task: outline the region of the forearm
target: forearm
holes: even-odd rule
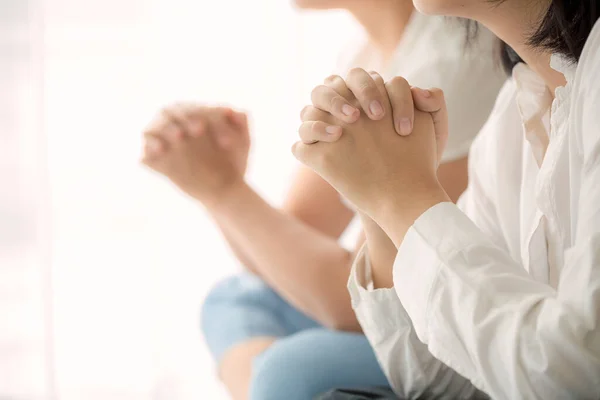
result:
[[[350,269],[351,255],[339,245],[336,239],[322,233],[289,215],[272,207],[246,184],[239,184],[228,193],[225,200],[209,210],[227,234],[228,240],[236,246],[238,252],[243,255],[262,278],[296,307],[325,325],[345,329],[359,329],[346,287]]]
[[[392,269],[397,250],[395,245],[385,232],[368,216],[360,213],[360,216],[364,231],[367,245],[368,252],[367,256],[369,257],[372,269],[372,277],[374,288],[393,288]]]
[[[439,202],[451,201],[456,203],[467,187],[468,181],[468,156],[460,159],[442,164],[437,171],[438,182],[431,182],[427,184],[423,181],[413,185],[412,190],[408,191],[404,189],[399,190],[394,198],[386,206],[380,207],[381,213],[375,218],[398,248],[401,244],[407,230],[422,213]],[[398,209],[397,204],[403,205]]]
[[[339,193],[318,175],[308,168],[301,168],[297,171],[282,207],[283,212],[319,232],[336,240],[341,236],[354,216],[354,212],[346,207],[340,199]],[[218,216],[212,216],[236,256],[247,269],[260,276],[260,273],[256,267],[232,234],[231,229],[225,221],[218,220]]]
[[[229,247],[235,256],[244,267],[251,272],[257,275],[260,275],[259,271],[255,267],[253,262],[249,256],[246,253],[242,247],[237,241],[231,227],[217,215],[213,215],[213,218]]]
[[[393,280],[392,275],[393,265],[397,252],[396,246],[390,237],[394,237],[398,245],[401,243],[405,232],[420,214],[431,206],[441,201],[457,201],[467,184],[467,158],[443,164],[438,171],[438,178],[448,196],[439,190],[414,191],[408,195],[410,206],[404,207],[402,218],[397,218],[389,214],[384,218],[387,226],[393,225],[393,228],[388,228],[390,235],[368,216],[361,214],[361,218],[365,233],[372,267],[373,283],[376,288],[393,288]]]

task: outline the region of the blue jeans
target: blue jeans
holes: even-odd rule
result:
[[[233,346],[257,337],[278,337],[277,341],[254,360],[249,398],[253,400],[309,400],[322,393],[336,387],[353,388],[380,386],[389,387],[388,381],[379,366],[373,351],[365,336],[361,334],[336,331],[325,328],[290,305],[259,278],[249,274],[242,274],[227,279],[215,286],[206,299],[202,311],[202,329],[208,346],[216,361],[220,361],[224,353]]]

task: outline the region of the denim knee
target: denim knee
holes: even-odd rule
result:
[[[249,400],[311,400],[317,395],[330,388],[330,380],[328,376],[328,372],[319,367],[319,352],[315,350],[313,338],[316,330],[309,330],[278,340],[254,360],[253,370],[249,396]]]
[[[208,337],[215,332],[214,325],[218,323],[219,318],[218,317],[221,312],[223,307],[236,301],[234,297],[238,295],[233,288],[239,278],[238,276],[232,276],[221,281],[212,287],[202,304],[200,315],[200,324],[201,330],[205,337]]]
[[[372,348],[364,335],[355,333],[334,331],[323,328],[312,328],[280,339],[255,359],[250,387],[250,400],[309,400],[334,388],[389,387],[389,383],[378,363]]]
[[[280,322],[279,311],[281,307],[281,301],[268,285],[258,278],[247,274],[242,274],[225,279],[218,283],[209,293],[203,303],[201,313],[201,329],[207,345],[215,360],[219,362],[225,352],[235,345],[256,337],[280,337],[286,335],[286,327]]]

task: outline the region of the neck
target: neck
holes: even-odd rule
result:
[[[387,59],[394,53],[406,26],[411,18],[414,8],[411,0],[378,0],[370,2],[364,1],[356,2],[348,6],[348,10],[364,28],[369,38],[370,43]]]
[[[524,9],[522,0],[509,0],[496,7],[493,13],[487,12],[482,14],[482,18],[473,17],[485,25],[501,39],[514,49],[533,71],[543,79],[553,95],[556,88],[566,83],[564,75],[551,68],[550,63],[551,53],[547,51],[533,48],[528,43],[528,37],[532,32],[531,27],[537,26],[545,14],[550,4],[549,0],[534,2],[528,2],[530,9]],[[488,18],[490,14],[494,14],[492,18]]]

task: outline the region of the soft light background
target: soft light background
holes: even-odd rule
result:
[[[264,196],[275,204],[281,201],[296,163],[288,150],[295,138],[299,112],[313,86],[331,71],[339,50],[343,47],[353,27],[347,16],[338,12],[298,14],[288,0],[0,0],[0,399],[118,400],[123,399],[218,399],[224,397],[198,329],[198,311],[203,298],[214,281],[239,269],[205,212],[163,180],[138,165],[141,130],[160,106],[178,99],[228,103],[251,112],[253,141],[249,179]]]

